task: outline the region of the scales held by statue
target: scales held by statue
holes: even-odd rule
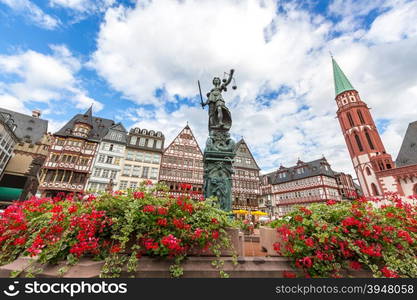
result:
[[[233,69],[226,75],[229,77],[222,80],[218,77],[213,78],[213,87],[207,95],[207,100],[203,101],[200,82],[198,81],[201,103],[202,107],[208,106],[208,122],[209,136],[207,140],[203,158],[204,166],[204,194],[205,198],[216,197],[221,209],[227,211],[231,211],[232,195],[232,178],[233,170],[232,166],[235,153],[235,143],[231,137],[229,131],[232,124],[231,114],[225,103],[222,92],[227,91],[227,87],[234,79],[233,77],[234,71]],[[236,84],[231,88],[236,89]]]

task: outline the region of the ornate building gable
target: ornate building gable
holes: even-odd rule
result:
[[[191,184],[193,191],[200,193],[202,192],[203,177],[203,155],[199,146],[189,125],[187,124],[163,152],[160,172],[159,176],[159,180],[167,184],[173,194],[181,194],[181,183]]]
[[[233,173],[232,178],[233,182],[232,187],[232,201],[233,199],[232,207],[235,209],[249,209],[251,208],[258,209],[260,197],[260,184],[259,173],[260,169],[249,148],[243,138],[235,144],[235,156],[233,164]]]
[[[42,168],[40,190],[43,195],[53,195],[60,191],[69,192],[82,192],[86,188],[86,184],[92,170],[93,161],[96,156],[99,144],[109,131],[110,128],[115,125],[115,121],[92,116],[92,106],[83,114],[77,114],[58,131],[54,135],[54,140],[49,154]]]
[[[417,164],[417,121],[410,123],[408,127],[400,149],[399,153],[397,157],[396,162],[397,167],[401,167],[411,165]]]
[[[298,160],[295,166],[287,167],[281,166],[278,170],[261,176],[261,189],[263,201],[269,201],[273,212],[273,207],[277,208],[276,212],[281,215],[291,210],[294,205],[300,204],[304,205],[317,202],[324,202],[328,200],[341,200],[341,192],[336,181],[336,173],[332,170],[330,165],[324,157],[320,159],[308,162]]]
[[[244,139],[243,138],[238,142],[236,143],[235,147],[235,151],[236,155],[233,163],[233,167],[236,168],[242,168],[251,169],[255,170],[260,171],[260,169],[256,161]]]
[[[305,162],[298,160],[296,165],[291,167],[286,167],[282,166],[276,171],[262,176],[268,178],[263,180],[273,185],[287,182],[306,178],[314,176],[325,175],[323,176],[333,177],[335,176],[334,172],[331,168],[325,157],[309,162]]]
[[[108,132],[109,128],[116,124],[113,120],[102,118],[92,116],[92,109],[91,107],[83,114],[77,114],[69,121],[59,130],[54,134],[55,136],[68,138],[69,137],[86,139],[86,140],[94,142],[100,142],[103,138]]]
[[[104,135],[102,140],[121,144],[126,144],[127,140],[127,132],[123,125],[119,122],[119,123],[112,125],[114,126],[109,127],[107,133]]]

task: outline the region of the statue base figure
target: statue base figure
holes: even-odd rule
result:
[[[227,130],[216,129],[212,128],[209,135],[204,152],[203,163],[204,161],[204,196],[207,198],[214,196],[218,199],[221,209],[225,211],[231,211],[232,207],[232,177],[233,171],[232,167],[233,159],[235,155],[234,150],[235,143]]]

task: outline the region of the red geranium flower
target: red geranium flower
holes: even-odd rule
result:
[[[213,230],[212,233],[212,238],[214,239],[218,239],[219,235],[219,232],[217,230]]]
[[[146,205],[145,207],[144,205],[143,212],[153,212],[155,211],[155,207],[152,205]]]
[[[137,199],[143,199],[144,197],[144,193],[139,191],[138,192],[134,192],[133,195],[134,198]]]
[[[308,238],[304,240],[306,241],[305,242],[306,246],[311,247],[315,246],[314,245],[314,242],[312,238]]]
[[[168,222],[167,223],[167,219],[163,218],[159,218],[158,220],[157,218],[157,225],[164,227],[167,226]]]
[[[117,253],[121,251],[121,248],[119,244],[115,244],[117,245],[113,245],[110,250],[111,253]]]
[[[295,278],[298,276],[293,272],[287,271],[283,271],[283,277],[286,278]]]
[[[355,261],[351,261],[349,265],[350,267],[351,268],[355,270],[360,270],[362,266],[359,262]]]
[[[330,206],[331,205],[335,205],[337,202],[334,200],[329,200],[325,203]]]
[[[382,268],[381,271],[383,273],[384,277],[393,278],[397,278],[399,277],[397,273],[387,268],[387,266],[386,266]]]

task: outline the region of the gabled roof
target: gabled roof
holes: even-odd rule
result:
[[[17,137],[23,141],[26,141],[32,143],[36,143],[42,139],[43,135],[47,133],[48,125],[48,121],[43,119],[33,117],[29,115],[24,114],[9,110],[8,109],[0,108],[0,112],[6,113],[11,115],[11,117],[16,125],[16,129],[14,132]]]
[[[119,122],[119,123],[113,125],[108,128],[102,139],[102,140],[106,140],[111,142],[114,143],[126,144],[127,142],[127,132],[123,125]],[[119,139],[112,135],[112,131],[113,133],[114,131],[118,132],[117,135],[122,134],[121,139]]]
[[[80,138],[79,136],[75,136],[71,133],[76,123],[84,123],[88,122],[91,123],[92,129],[88,135],[87,140],[96,142],[100,142],[107,133],[110,127],[114,126],[115,122],[109,119],[94,117],[88,112],[91,111],[91,107],[85,114],[77,114],[69,121],[58,131],[53,134],[57,136],[68,137],[73,137]],[[89,119],[91,115],[91,120]]]
[[[174,144],[176,144],[180,137],[182,133],[183,134],[185,130],[189,130],[193,141],[195,142],[196,146],[203,157],[203,152],[202,152],[200,147],[191,129],[187,123],[186,125],[173,140],[169,145],[169,146],[164,149],[163,153],[164,153]]]
[[[323,175],[331,177],[335,177],[335,172],[331,168],[325,157],[315,160],[308,162],[303,162],[299,160],[296,165],[288,168],[282,167],[276,171],[268,174],[262,175],[262,177],[267,176],[268,178],[268,183],[273,184],[278,184],[295,180],[297,180],[314,176]],[[302,167],[304,170],[304,172],[297,172],[297,169],[300,169]],[[285,173],[285,176],[279,176],[280,173]],[[329,167],[326,170],[325,166]]]
[[[244,162],[239,163],[235,160],[233,164],[234,167],[240,167],[245,168],[261,170],[257,163],[249,148],[247,144],[243,138],[241,138],[235,145],[235,152],[238,156],[238,152],[241,147],[245,147],[248,151],[246,157],[248,157],[254,162],[254,166],[249,166]]]
[[[337,63],[333,57],[332,58],[333,71],[335,90],[335,94],[336,96],[345,91],[351,90],[355,90],[354,88],[346,76]]]
[[[410,123],[408,127],[398,155],[396,161],[396,166],[399,167],[417,164],[417,121]]]
[[[93,123],[92,108],[92,104],[89,109],[85,112],[82,118],[78,118],[77,122],[86,124],[91,126],[92,127],[93,127]]]

